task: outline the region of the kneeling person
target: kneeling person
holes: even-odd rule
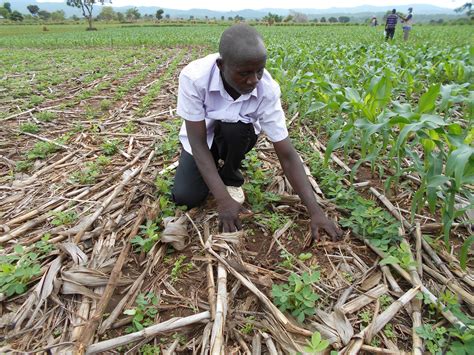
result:
[[[203,203],[210,191],[216,199],[220,225],[224,232],[232,232],[242,228],[238,215],[241,210],[244,197],[241,187],[244,183],[244,179],[239,169],[246,154],[254,147],[259,133],[263,131],[272,142],[285,174],[307,208],[311,219],[312,234],[314,239],[319,239],[319,228],[324,229],[333,239],[342,233],[335,224],[327,218],[317,203],[299,157],[290,141],[280,100],[280,88],[265,68],[267,53],[261,36],[251,26],[239,24],[229,28],[222,34],[218,52],[192,62],[183,69],[179,77],[178,104],[177,112],[184,120],[180,133],[180,140],[183,147],[172,190],[173,198],[178,205],[184,205],[191,208]],[[218,160],[225,162],[218,169]]]

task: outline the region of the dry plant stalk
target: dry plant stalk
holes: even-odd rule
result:
[[[364,341],[370,342],[370,339],[378,333],[396,314],[402,307],[408,303],[415,297],[419,290],[420,286],[416,286],[408,291],[397,300],[393,303],[383,312],[374,319],[372,325],[365,328],[359,333],[355,337],[351,343],[348,346],[345,354],[357,354],[360,350],[362,346]]]
[[[439,304],[441,309],[440,311],[445,318],[452,324],[462,330],[466,329],[466,325],[461,321],[450,311],[446,309],[446,308],[431,291],[422,285],[420,290],[429,298],[432,303]],[[404,279],[413,284],[413,282],[409,274],[402,268],[397,264],[390,264],[390,266],[396,270]],[[381,257],[384,258],[386,257],[385,253],[378,248],[374,246],[366,239],[354,233],[357,237],[364,241],[364,243],[372,249],[376,253]]]
[[[350,314],[355,312],[362,308],[368,304],[374,301],[382,295],[388,292],[388,288],[384,283],[373,288],[365,293],[361,295],[349,302],[345,304],[341,307],[341,311],[345,314]]]
[[[213,325],[213,321],[209,321],[205,327],[203,331],[201,347],[201,351],[200,353],[201,355],[205,355],[209,353],[210,349],[210,337]]]
[[[92,341],[99,323],[116,287],[118,279],[120,275],[122,267],[131,247],[130,239],[134,237],[138,233],[140,226],[143,222],[147,211],[148,197],[146,197],[144,201],[143,206],[125,243],[125,246],[122,250],[115,264],[110,276],[108,283],[100,301],[94,314],[89,320],[87,326],[84,327],[77,344],[78,352],[82,354],[85,349]]]
[[[416,298],[412,299],[413,311],[412,315],[413,321],[412,327],[413,351],[413,355],[423,355],[423,343],[421,338],[417,332],[416,329],[422,326],[421,305],[422,301]]]
[[[164,322],[153,325],[136,332],[90,345],[86,350],[86,354],[95,354],[116,348],[129,343],[139,341],[145,338],[153,337],[161,333],[171,331],[193,324],[210,319],[210,311],[206,311],[186,317],[176,317]]]
[[[223,353],[224,339],[224,329],[226,321],[227,307],[227,272],[222,263],[219,263],[217,269],[217,288],[216,307],[214,323],[211,336],[211,349],[210,354],[215,355],[219,355]]]
[[[261,334],[258,332],[257,332],[252,339],[252,355],[260,355],[261,353]]]
[[[212,259],[209,254],[206,261],[207,281],[208,301],[211,314],[211,318],[214,322],[215,317],[216,305],[216,293],[215,286],[214,273],[212,263]],[[205,221],[204,226],[204,242],[208,241],[210,236],[209,223]]]
[[[470,306],[474,306],[474,295],[468,292],[457,284],[446,278],[432,269],[425,265],[423,265],[423,270],[431,276],[449,288],[454,292],[461,296],[463,300],[469,304]]]
[[[270,355],[279,355],[275,345],[272,339],[268,333],[262,332],[261,334],[264,339],[267,346],[268,351]]]

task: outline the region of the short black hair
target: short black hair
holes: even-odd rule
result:
[[[219,51],[220,55],[223,60],[235,63],[244,61],[247,59],[252,59],[266,55],[266,50],[261,35],[252,27],[246,24],[236,24],[225,30],[221,36],[219,46]]]
[[[396,9],[392,9],[392,13],[395,14],[396,13]]]

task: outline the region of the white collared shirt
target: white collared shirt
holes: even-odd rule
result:
[[[219,57],[218,52],[189,63],[180,73],[178,93],[177,114],[185,120],[194,121],[200,121],[205,120],[207,131],[207,143],[210,149],[214,136],[214,123],[216,119],[225,122],[236,122],[253,123],[256,135],[263,131],[272,142],[277,142],[289,137],[285,121],[285,117],[280,100],[280,87],[272,78],[268,71],[264,69],[264,74],[254,90],[248,94],[242,95],[235,100],[226,92],[216,61]],[[179,134],[180,140],[184,148],[188,153],[193,154],[187,135],[184,121]]]

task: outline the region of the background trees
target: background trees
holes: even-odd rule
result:
[[[67,5],[72,7],[76,7],[81,9],[84,17],[86,18],[89,24],[89,26],[87,30],[95,30],[92,26],[92,13],[94,5],[99,3],[102,5],[106,2],[112,3],[111,2],[111,0],[67,0]]]

